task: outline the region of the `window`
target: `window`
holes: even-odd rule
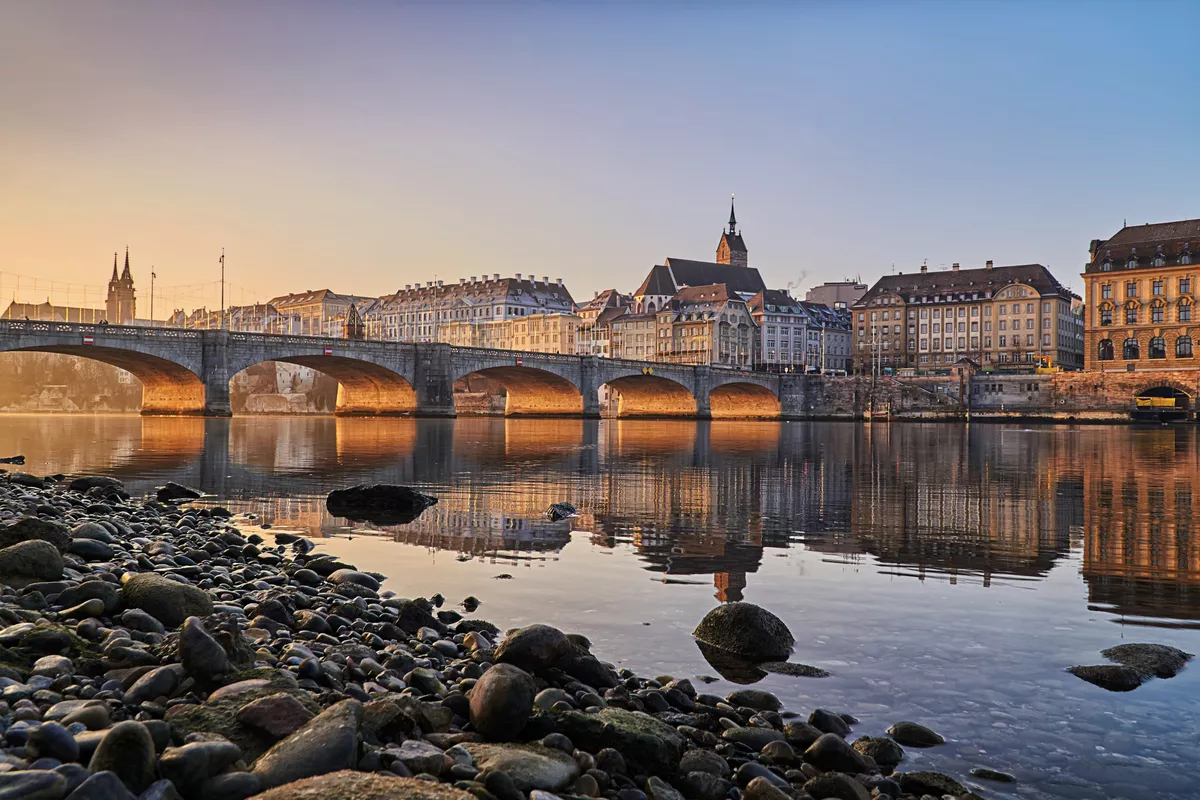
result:
[[[1113,323],[1113,316],[1111,308],[1100,308],[1100,326],[1111,326]]]
[[[1164,319],[1164,309],[1162,305],[1157,305],[1151,308],[1151,319],[1153,323],[1162,323]]]
[[[1152,337],[1149,343],[1149,359],[1166,359],[1166,349],[1165,340],[1161,337]]]
[[[1191,257],[1189,252],[1184,252],[1179,259],[1179,263],[1182,265],[1187,265],[1191,264]]]
[[[1191,291],[1190,285],[1191,283],[1191,278],[1180,278],[1179,281],[1179,294],[1189,294]]]
[[[1134,281],[1127,281],[1126,284],[1126,296],[1132,298],[1137,296],[1137,283]]]
[[[1152,261],[1153,266],[1157,267],[1161,267],[1165,265],[1165,260],[1161,254],[1157,254]]]
[[[1007,320],[999,320],[999,330],[1008,330],[1008,324]]]
[[[1047,318],[1044,318],[1042,328],[1045,330],[1049,330],[1051,327],[1051,320]]]
[[[1000,304],[998,311],[998,315],[1004,315],[1008,312],[1006,311],[1007,307],[1005,304]]]
[[[966,342],[965,337],[960,336],[958,339],[958,348],[961,350],[966,348]]]
[[[1029,303],[1027,304],[1026,305],[1026,313],[1031,314],[1035,313],[1034,312],[1034,304],[1030,303]]]
[[[1007,346],[1007,337],[1002,334],[999,338],[999,347],[1003,347]]]
[[[1112,288],[1111,284],[1104,284],[1101,288],[1101,297],[1104,299],[1111,299],[1112,295]]]
[[[1043,302],[1042,309],[1043,313],[1051,313],[1051,304],[1048,302]]]
[[[1185,335],[1177,338],[1175,345],[1175,358],[1193,358],[1193,347],[1191,338]]]
[[[1034,335],[1026,335],[1026,346],[1032,347],[1034,343]]]
[[[1162,296],[1164,292],[1163,286],[1164,282],[1162,279],[1157,279],[1152,281],[1152,292],[1154,296]]]
[[[1043,334],[1042,339],[1042,347],[1046,347],[1050,346],[1050,340],[1051,338],[1049,334]]]
[[[1101,270],[1106,272],[1111,270],[1112,266],[1111,260],[1105,260],[1101,265]]]
[[[992,337],[987,336],[984,337],[985,341],[984,348],[992,348]]]
[[[1034,328],[1034,319],[1031,318],[1026,320],[1026,326],[1025,326],[1027,330]]]
[[[1114,349],[1113,342],[1109,339],[1101,339],[1098,344],[1098,360],[1103,361],[1114,360]]]
[[[1192,319],[1192,307],[1190,303],[1182,303],[1178,308],[1177,314],[1179,322],[1190,322]]]
[[[921,309],[920,314],[920,318],[924,320],[928,318],[928,309]]]
[[[1123,348],[1123,360],[1138,360],[1140,357],[1140,348],[1138,340],[1134,338],[1129,338],[1124,341]]]
[[[1131,305],[1126,308],[1125,319],[1126,324],[1136,324],[1138,320],[1137,307]]]

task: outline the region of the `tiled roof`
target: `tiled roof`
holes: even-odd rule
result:
[[[668,258],[664,264],[654,266],[639,289],[635,292],[635,296],[659,295],[672,296],[680,289],[689,286],[706,286],[716,284],[726,284],[732,292],[743,294],[752,294],[767,289],[757,269],[718,263],[674,258]]]
[[[913,296],[919,298],[934,295],[949,295],[958,301],[983,300],[1005,286],[1015,283],[1029,285],[1041,295],[1057,295],[1068,298],[1074,295],[1057,281],[1045,266],[1038,264],[1027,264],[1001,267],[912,273],[883,276],[855,303],[855,307],[863,306],[879,295],[887,293],[899,294],[908,303]]]
[[[1165,266],[1175,266],[1187,263],[1195,264],[1200,256],[1200,219],[1173,222],[1126,226],[1106,241],[1095,240],[1092,244],[1092,259],[1086,267],[1087,272],[1102,271],[1104,262],[1111,262],[1111,269],[1128,269],[1131,262],[1137,268],[1154,266],[1154,260],[1161,256]]]

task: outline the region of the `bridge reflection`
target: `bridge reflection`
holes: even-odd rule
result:
[[[824,560],[925,580],[982,583],[1041,580],[1058,568],[1080,573],[1093,607],[1142,623],[1200,624],[1200,548],[1193,541],[1194,498],[1200,496],[1200,434],[1193,428],[1045,428],[1027,430],[998,426],[920,425],[866,426],[844,423],[621,421],[486,418],[450,420],[306,417],[210,419],[190,418],[9,416],[0,432],[0,454],[25,453],[34,472],[104,472],[124,479],[133,491],[146,491],[166,478],[201,487],[235,509],[255,512],[277,525],[326,536],[364,529],[328,515],[322,499],[334,487],[366,482],[402,483],[429,489],[442,501],[412,524],[371,530],[400,542],[452,551],[465,557],[552,558],[569,543],[631,550],[646,570],[670,578],[711,580],[718,598],[733,600],[777,554],[816,553]],[[582,512],[568,523],[549,523],[541,514],[549,503],[566,500]]]

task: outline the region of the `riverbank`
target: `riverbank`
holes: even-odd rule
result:
[[[4,736],[0,797],[77,797],[293,797],[350,779],[318,776],[352,770],[374,796],[545,800],[539,792],[636,800],[750,798],[969,795],[954,779],[929,773],[892,773],[903,745],[887,738],[847,742],[853,719],[818,708],[802,723],[770,693],[743,689],[723,698],[707,694],[689,678],[646,678],[615,670],[590,652],[587,640],[539,625],[508,633],[468,612],[475,602],[449,609],[441,597],[404,599],[380,590],[380,576],[314,553],[308,539],[284,534],[271,541],[238,530],[221,509],[188,510],[173,504],[128,500],[120,484],[108,478],[54,481],[14,472],[0,487],[0,585],[0,648]],[[936,735],[902,725],[895,738]]]

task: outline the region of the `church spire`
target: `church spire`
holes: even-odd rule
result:
[[[111,282],[116,282],[118,279],[118,253],[114,251],[114,261]]]
[[[729,227],[728,232],[731,234],[736,233],[736,223],[737,225],[734,206],[734,195],[731,194],[731,208],[729,221],[728,223]]]
[[[124,269],[120,279],[132,282],[130,270],[129,255],[129,250],[127,245],[125,256]]]

